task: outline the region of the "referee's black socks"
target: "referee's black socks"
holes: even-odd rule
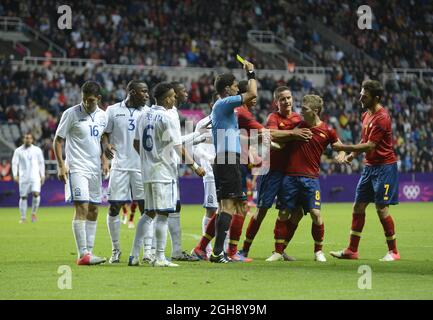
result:
[[[224,242],[226,238],[227,233],[230,227],[231,221],[233,216],[225,212],[220,212],[217,217],[216,222],[216,231],[215,229],[216,235],[215,240],[214,249],[213,251],[215,255],[219,255],[224,249]]]

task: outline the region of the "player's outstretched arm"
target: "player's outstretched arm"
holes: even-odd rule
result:
[[[360,143],[355,145],[351,145],[339,144],[337,143],[333,144],[333,150],[338,151],[352,152],[359,153],[364,152],[368,152],[375,149],[377,145],[373,142],[369,141],[365,143]]]
[[[272,141],[279,142],[286,142],[290,141],[297,140],[308,142],[312,137],[312,133],[310,129],[306,128],[296,128],[292,130],[283,130],[271,129],[271,137]]]
[[[342,164],[344,163],[349,164],[350,162],[351,161],[347,161],[346,154],[346,152],[344,151],[339,151],[337,156],[335,158],[336,162]],[[338,141],[336,143],[332,144],[332,148],[337,145],[337,146],[342,145],[342,143],[339,138]]]
[[[198,176],[202,177],[206,174],[205,173],[204,169],[199,166],[193,159],[187,150],[181,145],[175,145],[174,147],[176,152],[181,158],[184,157],[186,162],[194,171]]]
[[[62,149],[64,141],[64,139],[58,136],[56,136],[54,140],[54,144],[53,149],[54,147],[54,153],[57,161],[58,171],[58,177],[61,182],[66,183],[67,179],[68,168],[67,168],[63,159]]]

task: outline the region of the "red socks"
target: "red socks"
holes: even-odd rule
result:
[[[230,237],[228,248],[228,255],[231,256],[237,253],[237,247],[242,231],[242,229],[245,218],[242,214],[237,214],[232,215],[232,217],[229,234],[229,239]]]
[[[398,253],[396,246],[396,242],[395,231],[394,223],[392,218],[389,214],[386,218],[380,220],[382,224],[385,234],[386,240],[388,245],[389,251],[393,251],[394,253]]]
[[[314,240],[314,252],[316,252],[321,251],[323,247],[324,231],[324,223],[320,224],[322,225],[317,225],[314,223],[312,223],[311,233]]]
[[[287,221],[282,221],[277,219],[275,225],[274,231],[275,247],[275,252],[282,254],[284,250],[285,246],[285,238],[286,240],[288,234]]]
[[[205,233],[202,237],[198,245],[197,246],[200,250],[205,251],[207,246],[211,240],[215,237],[215,223],[217,215],[215,213],[209,221],[206,227]]]
[[[294,224],[289,220],[286,221],[287,225],[287,232],[288,230],[287,236],[285,239],[284,246],[284,250],[285,250],[288,244],[291,240],[293,237],[296,230],[298,226],[298,224]]]
[[[244,251],[248,252],[253,241],[256,235],[257,234],[261,224],[259,221],[252,217],[250,220],[248,227],[246,231],[246,238],[243,244],[243,251]]]
[[[350,234],[350,240],[349,249],[353,252],[357,252],[361,236],[362,231],[365,223],[365,214],[357,214],[353,213],[352,218],[352,226]]]

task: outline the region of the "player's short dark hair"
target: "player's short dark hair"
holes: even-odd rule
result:
[[[170,83],[175,91],[181,86],[183,86],[183,83],[182,83],[178,81],[173,81]]]
[[[277,87],[274,91],[273,96],[275,100],[278,100],[279,95],[284,91],[289,91],[291,92],[290,88],[286,86],[279,86],[281,87]]]
[[[246,93],[248,90],[248,82],[247,80],[243,80],[238,83],[238,89],[239,89],[238,93],[241,94]]]
[[[323,107],[324,103],[322,98],[320,96],[311,94],[309,95],[305,95],[302,100],[302,104],[306,104],[310,106],[312,109],[317,110],[317,114],[320,115],[323,109]]]
[[[214,86],[218,94],[222,95],[223,93],[224,95],[224,91],[227,86],[231,86],[234,82],[236,78],[235,77],[233,74],[229,73],[225,73],[217,76],[215,80]]]
[[[370,94],[373,98],[376,97],[382,98],[384,94],[384,89],[382,85],[379,81],[375,80],[366,80],[362,82],[362,88]]]
[[[132,90],[136,90],[139,84],[145,84],[147,87],[147,83],[145,81],[141,80],[131,80],[127,85],[126,90],[127,88],[127,92],[130,92]]]
[[[153,88],[152,95],[155,100],[156,98],[156,102],[160,102],[164,99],[168,92],[172,89],[174,89],[172,85],[173,84],[171,84],[167,82],[163,82],[159,83]]]
[[[84,94],[89,95],[100,96],[101,94],[101,87],[99,83],[95,81],[87,81],[82,85],[81,90],[81,92]]]

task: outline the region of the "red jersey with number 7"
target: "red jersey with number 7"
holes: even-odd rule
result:
[[[391,164],[397,162],[397,158],[394,151],[393,144],[392,133],[391,118],[387,110],[382,106],[378,111],[372,114],[368,111],[362,114],[362,144],[370,141],[376,144],[376,148],[373,150],[366,153],[365,161],[366,165],[378,165]]]

